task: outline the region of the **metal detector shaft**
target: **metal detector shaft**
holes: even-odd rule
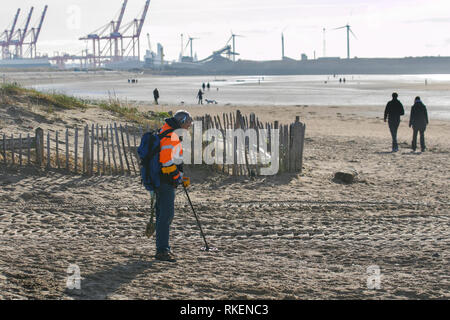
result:
[[[200,230],[202,236],[205,243],[206,249],[206,251],[209,251],[209,247],[207,243],[206,238],[204,234],[199,220],[192,203],[186,188],[183,183],[183,187],[187,197],[190,205],[191,207],[195,217]]]

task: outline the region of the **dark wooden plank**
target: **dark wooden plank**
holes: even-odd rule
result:
[[[13,142],[11,147],[12,159],[12,165],[15,165],[15,149],[14,144]],[[12,133],[11,136],[11,140],[14,141],[14,137]]]
[[[74,170],[75,174],[78,174],[78,127],[75,128],[74,146],[74,155],[75,157],[74,162],[75,160],[74,166]]]
[[[108,124],[106,127],[106,135],[107,147],[108,161],[109,171],[111,175],[113,172],[111,162],[111,154],[110,145],[109,134],[110,128]]]
[[[114,136],[113,125],[111,124],[110,126],[111,142],[112,157],[114,165],[114,174],[117,174],[118,172],[118,168],[116,160],[116,156],[114,140]]]
[[[284,128],[284,135],[285,153],[285,171],[288,172],[289,172],[290,150],[289,141],[289,125],[285,125]]]
[[[284,126],[282,125],[281,124],[279,129],[280,131],[280,171],[283,172],[285,171],[284,165],[285,163],[285,150],[284,131]]]
[[[82,173],[83,175],[86,173],[87,161],[88,147],[89,143],[88,145],[89,133],[86,131],[88,130],[88,126],[86,125],[84,128],[84,138],[82,152],[83,150],[82,168]]]
[[[300,147],[299,158],[299,164],[300,172],[302,172],[303,168],[303,160],[304,148],[304,144],[306,132],[306,124],[302,124],[301,135]]]
[[[121,124],[120,125],[120,132],[122,144],[123,152],[125,160],[125,161],[127,168],[127,173],[130,174],[131,174],[130,167],[126,150],[126,148],[124,140],[123,128]]]
[[[138,170],[139,173],[140,171],[140,165],[139,156],[137,150],[138,149],[137,144],[136,134],[136,130],[137,129],[133,130],[133,134],[134,148],[134,155],[136,158],[136,166]]]
[[[122,157],[122,153],[120,145],[120,140],[119,138],[117,125],[118,124],[114,123],[114,127],[116,140],[116,144],[118,152],[118,155],[120,164],[120,168],[121,170],[120,172],[123,176],[124,172],[124,166]]]
[[[48,130],[47,137],[47,170],[51,168],[51,160],[50,145],[51,141],[50,143],[50,133]]]
[[[127,123],[125,126],[125,131],[127,143],[129,155],[130,157],[131,163],[133,170],[134,174],[137,174],[136,169],[134,162],[134,157],[131,146],[130,142],[129,129]]]
[[[101,131],[102,149],[102,173],[105,174],[105,161],[106,159],[104,139],[104,129],[102,124],[101,126]]]
[[[15,152],[20,150],[21,149],[28,149],[28,142],[27,138],[11,138],[9,139],[5,139],[5,149],[11,151],[13,147]],[[36,148],[36,142],[34,138],[33,137],[30,147],[32,149]]]
[[[95,158],[95,149],[94,151],[95,145],[95,137],[94,124],[92,124],[91,127],[91,141],[90,149],[91,147],[90,158],[89,175],[93,175]]]
[[[19,149],[19,165],[22,166],[22,134],[19,134],[19,142],[20,140]]]
[[[69,160],[70,156],[69,151],[69,131],[67,127],[66,130],[65,134],[66,152],[66,164],[65,168],[67,173],[70,173],[70,169]]]
[[[96,127],[96,136],[97,154],[97,174],[99,175],[101,174],[100,159],[100,149],[99,132],[99,126],[97,122]]]
[[[56,160],[57,168],[60,169],[59,152],[59,134],[57,130],[56,133]]]
[[[36,157],[38,166],[42,166],[44,161],[44,133],[42,129],[41,128],[37,128],[35,131],[36,154]]]
[[[7,166],[6,149],[6,136],[7,135],[3,134],[3,141],[2,145],[3,155],[3,162],[5,166]]]
[[[27,164],[30,165],[31,165],[31,146],[32,142],[30,134],[28,132],[27,137]]]

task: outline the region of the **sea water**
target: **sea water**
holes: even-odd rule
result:
[[[211,89],[206,89],[204,99],[214,100],[220,105],[248,105],[277,106],[281,105],[316,106],[378,106],[382,109],[391,98],[392,92],[398,92],[400,101],[404,104],[407,114],[416,96],[420,96],[428,109],[430,118],[450,119],[450,75],[345,75],[265,76],[203,76],[187,77],[115,74],[102,73],[102,75],[94,74],[88,80],[84,79],[77,81],[76,77],[72,77],[66,81],[65,78],[37,80],[27,85],[36,89],[46,91],[54,91],[89,99],[107,99],[111,97],[123,100],[143,102],[153,102],[153,89],[158,88],[160,95],[160,104],[191,105],[197,103],[196,96],[203,83],[210,83]],[[128,78],[135,78],[139,80],[137,84],[128,83]]]

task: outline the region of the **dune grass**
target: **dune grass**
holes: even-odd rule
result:
[[[16,83],[5,83],[0,86],[0,102],[5,101],[5,97],[10,101],[25,100],[33,104],[45,106],[47,113],[54,113],[54,111],[79,109],[83,111],[92,107],[97,107],[111,112],[116,116],[131,122],[143,125],[148,125],[152,127],[158,126],[162,123],[164,119],[171,116],[166,112],[156,112],[152,111],[144,112],[139,111],[137,107],[131,106],[126,102],[122,101],[115,96],[111,95],[107,101],[88,101],[61,93],[56,92],[48,93],[41,92],[34,89],[26,88]]]
[[[54,92],[52,93],[45,93],[32,89],[22,87],[20,84],[14,83],[5,83],[0,86],[0,94],[8,96],[19,96],[27,98],[33,103],[50,107],[54,107],[60,109],[82,109],[84,110],[88,108],[88,106],[86,102],[78,98],[61,93]]]

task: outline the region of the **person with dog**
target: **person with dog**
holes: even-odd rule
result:
[[[200,88],[197,95],[198,100],[198,104],[202,104],[203,106],[203,92]]]

